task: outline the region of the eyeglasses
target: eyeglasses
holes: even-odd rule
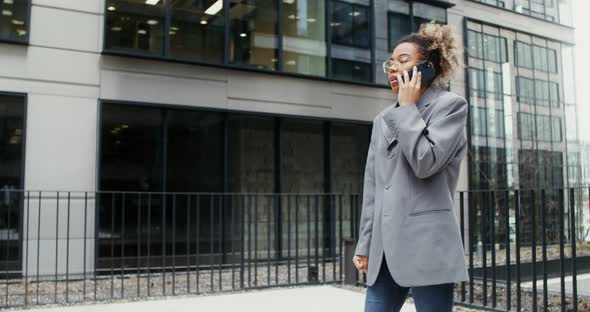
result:
[[[383,71],[384,73],[388,73],[388,72],[392,66],[396,63],[397,63],[397,67],[401,66],[400,65],[400,63],[396,61],[389,59],[391,60],[384,61],[382,65]]]

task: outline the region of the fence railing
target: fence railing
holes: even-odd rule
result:
[[[2,190],[0,196],[0,307],[104,301],[175,295],[200,294],[268,287],[349,282],[362,286],[366,279],[352,268],[351,256],[358,231],[362,200],[360,194],[266,194],[226,193],[88,192]],[[455,194],[456,216],[460,226],[471,280],[455,285],[455,303],[461,305],[499,311],[590,311],[589,290],[578,291],[578,274],[590,272],[590,208],[588,204],[589,187],[558,189],[498,190],[459,192]]]

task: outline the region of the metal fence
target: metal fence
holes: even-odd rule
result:
[[[366,277],[357,273],[350,260],[357,234],[363,196],[357,194],[252,194],[230,193],[82,192],[2,190],[0,196],[0,307],[105,301],[176,295],[201,294],[269,287],[351,282],[362,287]],[[456,214],[461,230],[471,281],[456,284],[455,304],[497,311],[590,311],[589,289],[577,291],[578,274],[590,272],[590,246],[587,242],[590,226],[589,187],[558,189],[502,190],[457,192],[455,196]]]

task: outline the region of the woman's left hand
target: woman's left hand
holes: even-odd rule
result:
[[[398,72],[397,77],[397,81],[399,86],[398,99],[400,106],[411,104],[415,104],[420,97],[421,81],[421,72],[418,72],[416,66],[413,66],[413,73],[412,78],[410,81],[408,72],[404,70],[403,75],[404,80]]]

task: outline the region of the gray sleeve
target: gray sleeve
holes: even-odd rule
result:
[[[384,119],[389,128],[395,133],[401,148],[416,176],[420,178],[427,178],[441,171],[452,159],[464,138],[464,130],[466,123],[468,108],[467,102],[464,98],[459,96],[447,101],[442,101],[436,104],[436,110],[433,114],[431,124],[427,126],[415,104],[407,105],[387,111]]]
[[[363,196],[358,239],[354,255],[360,255],[368,257],[369,253],[370,243],[372,235],[374,203],[375,199],[375,165],[374,165],[376,137],[375,136],[377,126],[374,120],[365,169],[363,189]]]

